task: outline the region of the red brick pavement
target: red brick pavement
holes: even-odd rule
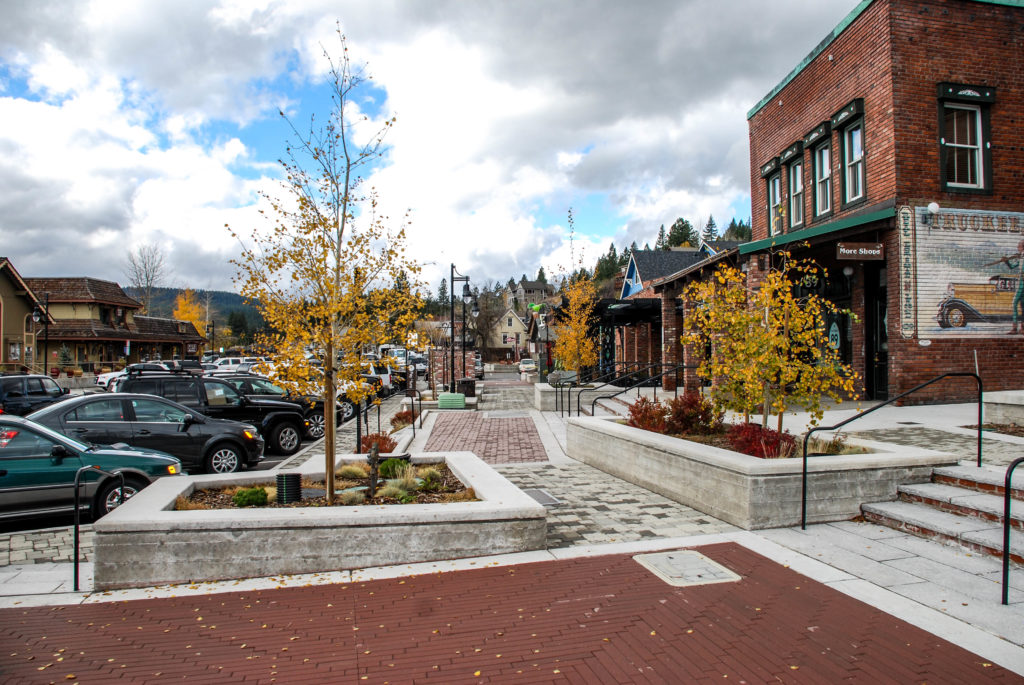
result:
[[[430,452],[457,450],[472,451],[487,463],[497,464],[547,461],[547,456],[533,420],[529,417],[513,418],[485,418],[477,412],[459,412],[438,415],[424,450]]]
[[[681,588],[668,586],[624,554],[348,584],[90,605],[0,610],[0,678],[4,683],[83,682],[188,682],[467,683],[493,682],[566,683],[922,683],[1022,682],[1015,674],[732,543],[702,547],[700,551],[743,576],[740,582]]]

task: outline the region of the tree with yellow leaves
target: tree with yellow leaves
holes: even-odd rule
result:
[[[555,325],[557,337],[553,351],[554,358],[564,369],[578,372],[582,369],[596,364],[598,359],[597,344],[592,326],[595,306],[597,301],[597,291],[592,277],[585,269],[581,268],[568,277],[564,289],[567,304],[560,323]],[[571,208],[568,214],[568,221],[570,228],[570,241],[574,232],[574,221]]]
[[[357,403],[368,396],[371,388],[360,380],[362,349],[407,332],[422,303],[417,293],[419,267],[405,256],[405,220],[396,230],[389,227],[389,217],[380,214],[376,192],[361,189],[361,174],[369,172],[382,155],[384,139],[395,120],[388,117],[373,135],[366,135],[368,122],[354,101],[365,78],[360,68],[352,68],[344,36],[338,29],[341,57],[334,58],[326,51],[332,107],[323,124],[314,119],[303,133],[281,112],[293,132],[281,164],[284,172],[283,197],[263,195],[269,206],[270,228],[254,229],[248,243],[232,230],[243,246],[235,278],[241,293],[257,304],[267,324],[257,343],[273,352],[273,380],[298,393],[325,397],[325,464],[327,499],[334,503],[335,401],[340,392]]]
[[[172,317],[177,320],[191,322],[200,333],[204,330],[205,322],[205,309],[199,301],[194,291],[190,289],[186,289],[178,293],[175,299],[175,304]]]
[[[782,415],[791,407],[799,407],[809,412],[815,424],[823,415],[821,397],[827,396],[838,402],[856,395],[857,374],[841,360],[838,350],[829,345],[825,322],[826,314],[839,311],[831,301],[814,294],[812,286],[828,276],[826,271],[809,260],[794,260],[787,251],[774,256],[778,266],[770,268],[756,288],[748,288],[745,274],[728,265],[721,265],[710,279],[690,284],[682,294],[688,305],[682,342],[702,350],[710,342],[711,354],[701,362],[698,374],[712,380],[712,398],[718,405],[746,415],[760,411],[764,427],[771,413],[778,415],[778,431],[782,430]]]

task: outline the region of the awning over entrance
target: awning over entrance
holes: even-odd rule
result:
[[[595,314],[603,326],[613,326],[630,325],[660,321],[661,315],[661,300],[657,298],[620,299],[606,298],[600,300],[595,308]]]
[[[848,217],[829,223],[775,236],[757,241],[744,244],[738,248],[741,255],[749,254],[791,243],[809,239],[855,227],[865,224],[895,216],[895,207],[887,207],[887,208],[867,213]]]

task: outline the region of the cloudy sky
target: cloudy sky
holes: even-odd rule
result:
[[[158,243],[168,257],[171,286],[230,289],[237,244],[223,227],[256,227],[258,192],[276,183],[288,130],[278,115],[279,107],[300,125],[325,107],[323,47],[336,53],[335,23],[340,21],[354,61],[366,64],[374,85],[360,94],[360,108],[372,118],[397,116],[386,159],[370,178],[391,217],[411,210],[410,248],[435,287],[452,263],[476,282],[560,271],[570,265],[566,210],[575,209],[576,249],[590,265],[610,244],[653,243],[659,227],[682,215],[696,224],[712,214],[719,226],[750,215],[746,113],[857,4],[854,0],[593,0],[338,0],[102,1],[0,0],[0,250],[24,276],[86,275],[123,282],[126,252],[143,244]]]

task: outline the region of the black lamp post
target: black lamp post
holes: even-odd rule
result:
[[[472,299],[472,297],[468,283],[470,278],[460,274],[456,277],[457,272],[453,263],[451,265],[450,284],[450,316],[451,332],[450,336],[451,346],[450,380],[449,391],[454,393],[455,385],[454,381],[455,363],[454,356],[455,352],[454,337],[454,323],[455,309],[454,284],[461,281],[463,284],[462,298],[464,305],[469,303]],[[464,345],[464,336],[465,328],[464,324],[465,310],[465,306],[463,306],[463,371],[465,376]]]
[[[42,308],[37,304],[32,313],[32,319],[37,325],[42,319],[44,326],[44,375],[48,375],[48,327],[50,318],[48,307],[48,293],[44,293],[44,298]],[[38,339],[36,342],[36,350],[38,350]]]

